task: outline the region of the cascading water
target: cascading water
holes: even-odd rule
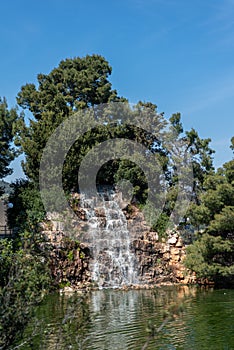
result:
[[[94,196],[91,200],[84,196],[81,202],[81,206],[84,210],[86,214],[86,218],[89,227],[86,236],[93,258],[90,269],[91,269],[92,279],[97,284],[99,288],[105,287],[109,287],[113,288],[128,285],[137,284],[137,266],[135,256],[131,251],[131,244],[130,233],[127,226],[127,220],[119,205],[118,201],[116,201],[116,193],[110,191],[107,193],[100,193],[100,197],[98,201]]]

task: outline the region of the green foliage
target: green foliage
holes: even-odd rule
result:
[[[38,88],[33,84],[27,84],[21,88],[17,98],[17,102],[22,108],[27,109],[32,113],[34,118],[30,122],[28,127],[25,122],[20,121],[18,124],[18,143],[24,152],[26,157],[26,161],[23,165],[25,171],[27,175],[31,180],[38,181],[38,174],[40,161],[43,150],[49,137],[60,123],[71,114],[81,109],[102,103],[106,103],[117,98],[115,90],[111,90],[111,84],[108,80],[108,77],[111,73],[111,68],[108,62],[101,56],[97,55],[87,56],[86,57],[69,59],[60,62],[59,66],[51,71],[48,75],[42,74],[38,74]]]
[[[8,210],[8,223],[11,228],[17,228],[19,232],[23,232],[27,229],[29,232],[39,229],[39,225],[44,218],[45,214],[44,208],[42,203],[40,193],[38,189],[35,184],[26,180],[16,180],[16,182],[11,184],[12,191],[9,197],[9,201],[13,204],[13,208]]]
[[[10,184],[7,182],[3,180],[0,180],[0,197],[1,195],[1,191],[2,193],[3,194],[5,194],[0,198],[4,199],[3,200],[8,198],[8,197],[11,192]]]
[[[234,151],[234,135],[231,139],[231,144],[230,148]]]
[[[78,57],[71,59],[67,59],[60,62],[59,66],[51,71],[48,75],[42,74],[37,75],[39,87],[37,89],[34,84],[27,84],[23,86],[17,100],[18,104],[25,108],[29,109],[37,120],[41,120],[43,112],[51,111],[54,113],[62,113],[64,115],[69,115],[71,111],[102,103],[108,102],[110,98],[116,96],[116,92],[111,90],[111,85],[108,79],[112,69],[106,60],[100,55],[87,56],[83,58]]]
[[[225,240],[220,236],[213,237],[205,232],[200,238],[187,248],[186,266],[190,269],[196,272],[198,278],[201,279],[207,278],[211,281],[213,281],[217,284],[233,284],[234,267],[233,263],[234,249],[234,245],[233,241],[229,240]]]
[[[71,261],[74,259],[74,254],[73,250],[70,250],[67,255],[68,260]]]
[[[12,146],[12,142],[14,138],[14,126],[19,118],[15,109],[8,110],[6,99],[0,99],[0,133],[1,137],[0,144],[0,179],[12,173],[12,171],[9,167],[10,162],[14,159],[17,154],[16,150]]]
[[[35,233],[30,235],[27,233],[21,237],[21,243],[17,246],[10,241],[6,240],[1,240],[0,245],[0,328],[0,349],[8,349],[9,345],[12,344],[15,339],[21,335],[25,327],[32,315],[35,305],[39,303],[47,292],[51,287],[51,280],[48,265],[48,260],[44,249],[42,251],[43,239]]]
[[[204,181],[204,187],[205,191],[199,196],[199,205],[193,205],[190,209],[189,215],[192,223],[198,225],[206,224],[208,228],[208,231],[214,235],[220,235],[225,238],[229,234],[234,233],[233,215],[234,205],[234,184],[233,180],[234,174],[234,161],[232,160],[227,163],[214,174],[207,175]]]
[[[214,170],[213,164],[213,160],[212,155],[214,152],[209,145],[211,139],[201,139],[196,131],[192,128],[191,130],[186,132],[186,140],[188,143],[188,150],[192,158],[193,164],[193,175],[194,179],[193,192],[193,201],[198,204],[198,198],[203,189],[203,183],[205,178],[207,174],[212,174]]]
[[[83,109],[89,107],[95,107],[92,120],[100,119],[98,105],[102,103],[113,101],[127,101],[117,96],[117,92],[111,89],[111,85],[108,78],[111,73],[111,68],[109,64],[103,57],[96,55],[80,58],[68,59],[61,61],[58,67],[54,69],[47,75],[38,74],[38,88],[33,84],[27,84],[21,88],[17,100],[21,107],[27,109],[34,115],[28,126],[21,118],[18,123],[17,136],[17,141],[26,155],[26,161],[23,166],[26,173],[30,180],[38,184],[39,166],[43,150],[50,136],[54,131],[56,127],[76,112],[81,125]],[[160,186],[160,175],[162,171],[165,175],[165,188],[170,191],[163,211],[165,215],[160,220],[165,221],[165,216],[170,216],[178,195],[178,176],[174,166],[172,157],[160,138],[167,123],[163,117],[163,113],[158,113],[156,104],[141,101],[132,107],[127,103],[122,110],[107,111],[105,116],[108,122],[95,128],[93,124],[87,125],[87,131],[69,148],[63,167],[63,186],[66,193],[79,190],[77,183],[77,173],[82,160],[93,147],[109,139],[128,139],[144,146],[146,150],[137,164],[136,159],[114,159],[102,165],[97,177],[97,183],[112,185],[118,183],[122,180],[129,180],[133,186],[134,199],[141,203],[145,203],[148,195],[148,181],[138,163],[146,162],[145,157],[155,155],[155,168],[150,169],[154,177],[155,191],[155,200],[158,204],[157,190]],[[172,115],[169,122],[168,137],[176,142],[180,140],[187,141],[187,150],[193,158],[195,179],[194,184],[194,199],[198,196],[197,192],[202,187],[204,174],[212,170],[212,151],[209,147],[209,139],[202,140],[194,129],[184,134],[180,113]],[[58,191],[52,191],[46,196],[49,201],[50,208],[60,203]],[[144,120],[143,128],[131,125],[131,119]],[[66,135],[58,139],[62,150],[66,143]],[[113,113],[118,115],[118,122],[113,123]],[[76,130],[75,125],[70,125],[69,134]],[[51,182],[59,174],[51,173]],[[153,132],[146,132],[153,127]],[[113,152],[119,152],[116,148]],[[103,149],[104,153],[109,151]],[[91,109],[88,113],[92,113]]]
[[[138,202],[143,203],[146,201],[147,197],[147,191],[148,187],[147,185],[147,181],[143,172],[141,168],[138,166],[127,160],[123,160],[118,162],[118,167],[114,175],[114,179],[115,183],[117,183],[124,179],[125,180],[129,180],[133,187],[133,197],[134,195],[136,199],[137,197]]]
[[[161,239],[165,237],[166,236],[166,232],[168,228],[171,228],[169,220],[169,217],[166,212],[160,212],[159,210],[155,209],[155,205],[149,202],[146,205],[142,206],[140,206],[142,209],[145,217],[147,221],[150,225],[153,230],[156,231]]]
[[[0,240],[0,340],[0,349],[6,349],[18,337],[20,336],[31,317],[34,309],[34,306],[40,302],[47,291],[51,289],[52,284],[49,267],[49,261],[44,238],[41,232],[40,224],[44,216],[44,210],[41,201],[39,192],[34,185],[26,180],[18,180],[12,185],[12,190],[9,199],[14,205],[8,212],[9,226],[13,228],[17,228],[18,236],[13,241],[5,240]]]
[[[60,282],[58,286],[59,286],[60,289],[62,289],[66,287],[70,287],[71,285],[70,281],[62,281],[64,282]]]
[[[12,260],[13,244],[12,240],[5,239],[1,239],[0,242],[0,286],[3,286],[7,284],[9,272],[11,267]]]
[[[158,233],[160,238],[164,238],[166,235],[167,228],[168,229],[173,227],[170,226],[169,219],[169,218],[166,213],[161,213],[157,221],[153,227],[154,230]]]
[[[86,257],[84,252],[80,252],[79,255],[79,256],[81,259],[85,259],[85,257]]]
[[[199,195],[199,205],[191,205],[189,216],[192,224],[197,227],[205,225],[206,229],[204,233],[198,237],[197,241],[192,246],[188,247],[187,253],[186,265],[195,272],[199,278],[207,278],[218,284],[221,283],[234,284],[234,267],[233,263],[234,249],[234,163],[234,159],[224,164],[222,168],[218,169],[216,173],[213,173],[206,176],[203,184],[205,191]]]
[[[229,234],[233,235],[234,231],[234,206],[225,206],[220,212],[214,215],[214,218],[210,223],[208,230],[209,233],[217,234],[218,233],[225,237]]]

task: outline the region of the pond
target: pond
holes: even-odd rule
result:
[[[83,296],[77,294],[65,295],[54,294],[47,297],[44,303],[38,307],[34,320],[30,324],[18,345],[25,350],[37,349],[52,350],[76,349],[95,350],[119,350],[187,349],[209,350],[234,349],[234,290],[221,290],[203,289],[196,287],[181,286],[175,287],[170,286],[146,290],[120,290],[106,289],[95,291]],[[165,320],[165,324],[160,331],[156,332]]]

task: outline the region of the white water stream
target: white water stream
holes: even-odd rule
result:
[[[89,227],[87,233],[87,237],[93,258],[90,267],[93,281],[97,284],[99,288],[106,287],[116,288],[125,285],[137,284],[136,261],[135,256],[131,251],[131,244],[130,233],[127,226],[127,220],[116,199],[117,195],[113,192],[109,192],[108,194],[101,194],[99,200],[94,197],[91,199],[83,198],[81,202],[81,207],[85,210],[87,222]]]

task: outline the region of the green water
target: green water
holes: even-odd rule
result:
[[[37,310],[35,319],[29,326],[23,338],[18,344],[23,344],[20,348],[25,350],[34,349],[56,349],[60,350],[69,349],[95,350],[99,349],[112,350],[142,349],[145,343],[149,340],[146,349],[170,349],[227,350],[234,349],[234,290],[206,290],[194,287],[164,287],[153,290],[131,290],[127,291],[111,290],[94,291],[84,298],[76,295],[50,295],[43,304]],[[182,312],[175,316],[173,320],[169,321],[155,337],[149,339],[149,330],[158,328],[162,323],[167,311],[178,313],[178,306],[183,305]]]

